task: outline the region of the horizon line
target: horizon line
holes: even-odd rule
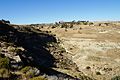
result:
[[[68,20],[70,21],[66,20],[61,20],[59,21],[55,21],[51,22],[53,21],[49,22],[38,22],[40,23],[36,22],[26,23],[15,23],[11,21],[9,22],[12,24],[24,25],[37,24],[54,24],[56,22],[60,22],[61,21],[66,22],[70,22],[75,21],[75,22],[79,21],[83,21],[96,22],[119,22],[120,20]]]

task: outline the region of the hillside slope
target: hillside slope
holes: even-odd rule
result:
[[[0,55],[1,59],[0,60],[1,64],[0,69],[0,78],[3,80],[19,80],[17,79],[24,80],[33,80],[37,79],[50,80],[62,80],[66,79],[71,80],[81,80],[79,79],[86,80],[92,80],[91,78],[86,76],[80,71],[78,69],[77,65],[71,60],[66,56],[66,52],[67,53],[64,48],[59,45],[59,41],[57,40],[55,36],[47,31],[42,31],[34,28],[29,25],[12,25],[1,21],[0,24]]]
[[[82,71],[85,74],[95,79],[100,80],[109,80],[113,78],[113,80],[119,80],[120,70],[120,23],[118,22],[96,22],[92,23],[92,25],[87,22],[88,23],[82,21],[80,24],[79,24],[75,22],[70,22],[58,23],[50,27],[51,26],[47,26],[42,28],[39,26],[36,28],[44,31],[47,30],[54,34],[56,34],[56,36],[61,42],[61,46],[65,49],[67,53],[67,57],[75,63],[77,64],[78,70]]]

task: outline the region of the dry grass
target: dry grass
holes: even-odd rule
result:
[[[50,33],[56,34],[56,35],[62,42],[62,47],[66,48],[64,49],[71,55],[68,55],[69,59],[71,56],[71,58],[77,65],[81,71],[87,75],[88,75],[98,80],[108,80],[110,79],[117,74],[118,75],[120,75],[120,30],[119,25],[117,28],[117,26],[115,27],[111,25],[112,26],[95,26],[81,25],[77,25],[72,28],[68,29],[67,28],[67,33],[64,28],[60,28],[48,29],[52,32]],[[113,70],[111,71],[104,71],[104,68],[110,68]],[[87,66],[90,66],[91,68],[90,70],[86,69]],[[48,30],[44,28],[43,28],[42,30]],[[99,74],[101,75],[98,75]]]

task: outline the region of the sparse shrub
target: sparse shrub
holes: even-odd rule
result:
[[[103,23],[107,26],[109,26],[110,23]]]
[[[29,71],[32,67],[28,66],[27,66],[22,69],[21,70],[22,73],[25,73]]]
[[[30,32],[31,32],[31,28],[27,27],[24,27],[24,30]]]
[[[80,34],[82,34],[82,32],[80,31],[77,32]]]
[[[1,58],[0,56],[0,68],[5,68],[9,69],[9,58],[4,57],[6,58]]]
[[[96,80],[87,76],[80,76],[80,80]]]
[[[91,69],[91,67],[89,66],[87,66],[86,69]]]
[[[77,21],[76,24],[79,25],[83,25],[83,21]]]
[[[24,77],[28,78],[32,78],[36,75],[32,72],[26,72],[28,73],[24,74]]]
[[[78,21],[77,24],[80,25],[87,25],[91,22],[87,21]]]
[[[70,48],[70,50],[73,50],[73,48]]]
[[[81,30],[83,28],[80,27],[79,29]]]
[[[5,77],[6,78],[10,76],[9,68],[10,70],[9,58],[6,57],[1,54],[0,57],[0,77],[4,77],[3,78]]]
[[[46,31],[46,33],[49,33],[49,31]]]
[[[15,47],[9,46],[8,49],[9,52],[15,52]]]
[[[67,28],[69,26],[65,23],[64,22],[61,26],[61,28]]]
[[[70,24],[70,28],[73,28],[73,24]]]
[[[55,26],[59,26],[59,23],[55,22]]]
[[[0,70],[0,77],[5,78],[10,77],[10,71],[9,73],[8,69],[3,68],[1,69]]]
[[[37,77],[32,78],[29,80],[49,80],[41,76],[39,76]]]
[[[3,42],[2,44],[1,42],[1,47],[9,47],[9,46],[14,44],[11,43]]]
[[[112,80],[120,80],[120,76],[116,76],[111,79]]]
[[[61,53],[63,53],[67,51],[62,47],[60,47],[60,49]]]
[[[34,73],[30,72],[29,72],[32,67],[28,66],[27,66],[22,69],[21,70],[22,74],[23,73],[22,77],[25,78],[29,79],[33,77],[34,77]]]
[[[9,52],[16,52],[17,53],[21,51],[24,51],[24,48],[21,47],[17,47],[9,46],[8,49]]]
[[[5,58],[5,55],[4,54],[0,54],[0,58]]]
[[[39,75],[40,73],[40,71],[36,68],[28,66],[24,67],[23,69],[21,69],[22,74],[23,72],[23,78],[28,78],[26,79],[32,78]]]
[[[82,23],[85,25],[88,25],[89,23],[90,22],[86,21]]]
[[[0,46],[0,52],[2,52],[2,48]]]
[[[89,22],[89,26],[95,24],[93,22]]]
[[[107,72],[108,71],[112,71],[112,68],[104,68],[103,70]]]
[[[51,33],[51,31],[48,31],[48,33]]]
[[[100,72],[96,72],[96,75],[101,75],[101,73]]]
[[[50,27],[53,29],[56,28],[55,24],[54,26]]]
[[[65,32],[67,32],[67,29],[65,29]]]

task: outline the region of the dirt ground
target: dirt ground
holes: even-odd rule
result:
[[[99,26],[77,25],[72,28],[67,29],[63,28],[54,28],[54,29],[46,27],[41,30],[46,30],[51,31],[54,35],[55,33],[57,38],[58,37],[61,41],[61,45],[68,53],[67,52],[68,58],[69,58],[74,62],[76,63],[79,68],[79,70],[90,77],[92,77],[98,80],[110,80],[112,77],[120,75],[120,28],[116,26],[112,27],[113,26]]]

